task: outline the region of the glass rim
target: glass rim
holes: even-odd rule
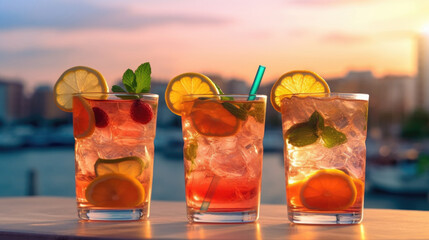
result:
[[[291,97],[295,96],[300,97],[300,96],[304,97],[323,98],[329,98],[338,97],[348,99],[363,100],[368,101],[369,99],[369,94],[363,93],[347,93],[335,92],[331,92],[329,93],[301,93],[285,94],[280,96],[280,99],[284,99],[286,97]]]
[[[267,98],[267,95],[259,94],[185,94],[187,95],[183,95],[183,97],[199,97],[197,96],[206,97],[212,96],[215,97],[246,97],[253,96],[259,98]]]
[[[109,95],[122,96],[141,96],[157,98],[160,96],[158,94],[150,93],[136,93],[118,92],[117,93],[111,92],[106,93],[102,92],[85,92],[83,93],[76,93],[58,94],[59,95],[69,95],[76,96],[95,95],[104,95],[111,96]]]

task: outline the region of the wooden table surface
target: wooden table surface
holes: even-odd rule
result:
[[[150,220],[134,222],[87,222],[79,221],[77,217],[75,199],[71,198],[45,197],[26,197],[24,198],[0,198],[0,239],[59,239],[63,240],[68,239],[259,239],[387,239],[391,240],[398,239],[429,239],[429,211],[415,211],[376,209],[366,209],[364,213],[364,221],[358,225],[325,226],[317,225],[304,225],[292,224],[287,219],[285,205],[261,205],[260,219],[257,223],[243,224],[191,224],[187,222],[184,202],[176,202],[152,201]]]

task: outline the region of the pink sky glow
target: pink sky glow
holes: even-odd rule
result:
[[[24,0],[16,0],[5,4],[0,10],[0,77],[15,77],[24,80],[29,88],[42,84],[53,85],[62,72],[71,66],[86,65],[99,70],[112,86],[127,68],[136,69],[139,64],[147,61],[151,62],[153,78],[168,80],[181,73],[188,71],[219,74],[226,78],[233,77],[252,81],[259,64],[267,66],[264,82],[271,82],[286,72],[295,69],[307,69],[315,71],[326,78],[343,76],[350,70],[371,70],[378,76],[389,74],[415,75],[417,55],[415,39],[421,29],[429,23],[429,1],[425,0],[340,0],[294,0],[250,1],[226,0],[215,1],[197,0],[186,1],[158,0],[139,1],[135,0],[119,1],[108,0],[88,1],[66,1],[44,0],[29,4]]]

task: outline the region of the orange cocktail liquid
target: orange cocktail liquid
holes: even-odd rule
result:
[[[295,223],[326,224],[348,224],[359,223],[362,219],[365,179],[365,171],[366,149],[365,144],[367,128],[368,95],[358,94],[320,94],[320,96],[294,96],[282,98],[282,113],[283,131],[285,142],[284,154],[286,183],[286,191],[289,220]]]
[[[122,99],[112,96],[105,100],[92,100],[88,98],[74,96],[73,117],[76,144],[75,144],[76,192],[79,218],[89,220],[135,220],[148,218],[151,192],[154,150],[154,145],[153,141],[155,136],[156,122],[157,97],[148,99],[143,98],[139,99]],[[84,136],[78,134],[84,132]]]
[[[184,142],[185,181],[188,216],[189,221],[212,222],[246,222],[255,221],[258,217],[262,169],[263,148],[262,143],[264,132],[265,110],[265,98],[248,101],[243,97],[238,97],[222,99],[218,97],[201,97],[184,101],[184,109],[182,113],[182,122]]]
[[[211,199],[208,211],[212,212],[245,211],[251,211],[257,209],[259,203],[260,187],[260,177],[250,181],[246,181],[225,179],[219,181],[216,187],[216,189]],[[212,175],[207,175],[205,171],[198,173],[194,173],[186,182],[186,196],[188,200],[188,206],[194,210],[199,211],[214,176]]]

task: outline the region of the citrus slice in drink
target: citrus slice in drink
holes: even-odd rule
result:
[[[197,131],[201,134],[205,136],[230,136],[236,133],[239,127],[239,119],[236,117],[229,111],[219,102],[210,100],[196,100],[193,105],[190,114],[191,119],[194,126]]]
[[[290,205],[297,206],[302,205],[300,198],[300,192],[302,185],[302,181],[298,181],[296,182],[287,184],[286,191],[287,196],[287,200]]]
[[[323,169],[317,171],[308,178],[302,185],[300,193],[300,198],[303,205],[304,206],[309,209],[324,211],[335,211],[344,210],[350,207],[355,202],[357,195],[357,190],[352,178],[342,171],[335,169]]]
[[[57,81],[54,87],[54,97],[56,105],[63,111],[71,112],[73,108],[72,100],[73,94],[78,93],[108,93],[108,86],[104,78],[98,71],[88,67],[82,66],[76,66],[65,71],[60,77]],[[107,95],[99,94],[94,95],[92,94],[87,96],[88,98],[101,99],[105,99]]]
[[[209,78],[202,74],[198,73],[191,73],[182,74],[175,77],[170,81],[166,89],[165,96],[166,103],[168,108],[175,114],[180,115],[183,108],[182,99],[183,95],[196,94],[219,94],[218,88],[216,86]]]
[[[134,177],[138,177],[141,173],[144,165],[142,159],[136,156],[132,156],[128,157],[113,159],[105,159],[99,158],[96,162],[94,167],[96,175],[99,176],[108,174],[113,173],[119,173]]]
[[[270,99],[271,103],[275,110],[281,112],[281,96],[287,94],[312,93],[329,93],[330,91],[329,87],[325,80],[317,74],[313,72],[305,70],[296,70],[287,73],[281,76],[276,82],[273,86],[271,90]]]
[[[72,98],[73,100],[73,130],[75,138],[83,138],[89,136],[94,132],[95,126],[95,117],[92,108],[89,104],[82,96],[76,96]]]
[[[135,207],[142,203],[144,199],[145,195],[145,191],[140,182],[136,179],[123,174],[112,173],[97,177],[90,183],[86,189],[85,194],[87,201],[95,206],[100,207],[129,208]]]

